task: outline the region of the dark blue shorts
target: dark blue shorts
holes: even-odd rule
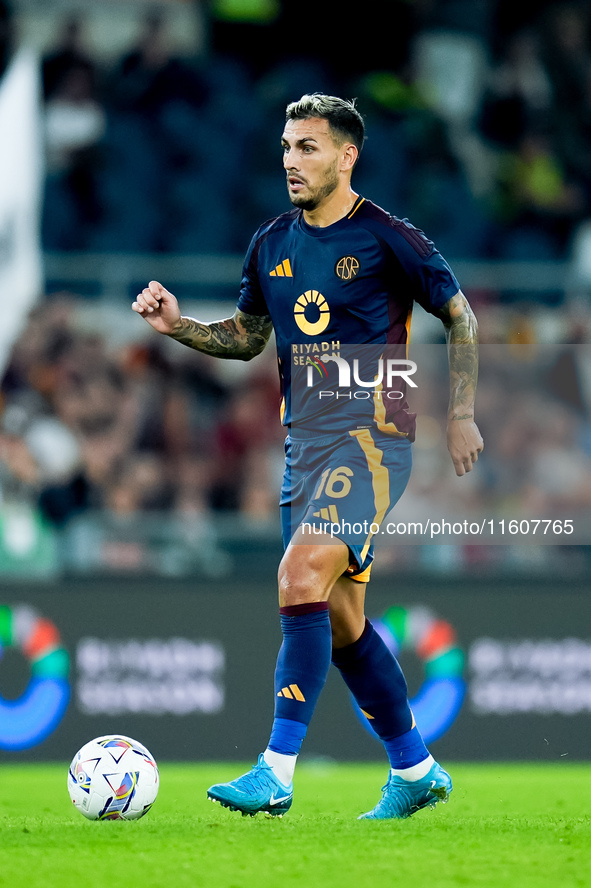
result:
[[[302,526],[305,541],[313,544],[321,532],[346,543],[350,552],[350,566],[346,574],[361,582],[368,581],[373,555],[372,539],[386,516],[400,498],[407,485],[412,466],[411,445],[407,438],[388,435],[373,429],[361,429],[337,436],[293,440],[289,435],[285,442],[286,466],[280,499],[283,541],[285,549],[298,527]]]

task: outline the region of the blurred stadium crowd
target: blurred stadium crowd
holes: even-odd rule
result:
[[[368,123],[368,139],[355,187],[395,214],[415,220],[450,258],[551,259],[567,255],[575,228],[591,212],[591,85],[590,12],[588,3],[539,2],[534,13],[518,4],[488,0],[400,0],[364,4],[363,15],[342,16],[335,3],[323,3],[324,16],[303,34],[289,2],[278,8],[276,18],[263,26],[212,19],[209,49],[199,58],[175,56],[163,14],[149,15],[136,45],[106,69],[85,50],[83,19],[67,19],[60,42],[43,60],[48,168],[43,233],[47,249],[201,252],[243,250],[256,226],[285,208],[285,192],[279,165],[278,135],[286,102],[314,90],[357,96]]]
[[[44,250],[152,253],[242,253],[258,224],[288,208],[278,146],[285,103],[316,89],[355,97],[368,125],[368,140],[353,184],[363,195],[423,228],[449,260],[567,260],[591,213],[591,8],[588,3],[538,2],[535,13],[507,0],[397,0],[387,4],[365,0],[364,15],[344,15],[336,3],[326,3],[321,22],[286,3],[261,4],[261,19],[248,21],[221,15],[224,3],[200,4],[208,30],[205,51],[194,57],[174,52],[163,7],[147,14],[136,44],[108,66],[89,52],[82,15],[64,15],[61,37],[42,60],[47,164],[42,229]],[[120,539],[137,515],[167,516],[190,537],[203,539],[214,516],[237,515],[249,522],[275,525],[282,456],[277,377],[272,347],[253,363],[231,368],[155,336],[114,346],[105,330],[91,333],[79,319],[85,303],[72,294],[56,294],[39,302],[16,346],[0,389],[0,502],[27,502],[60,533],[82,518],[100,513],[112,520],[111,541]],[[591,397],[586,360],[572,360],[570,383],[532,401],[516,400],[509,412],[526,422],[507,422],[506,380],[501,372],[482,387],[482,429],[504,426],[506,433],[483,457],[474,482],[460,490],[437,454],[445,453],[431,420],[445,405],[445,393],[435,391],[421,408],[425,418],[411,489],[420,500],[427,483],[459,508],[498,489],[498,464],[512,459],[512,489],[502,491],[506,498],[522,490],[521,508],[591,509]],[[469,293],[477,308],[484,343],[536,342],[535,323],[501,315],[502,293]],[[570,310],[562,294],[552,293],[563,342],[589,343],[590,313]],[[112,549],[112,567],[142,568],[142,549]],[[0,70],[6,62],[11,30],[7,4],[0,7]],[[547,469],[551,458],[561,469],[559,483]],[[549,402],[557,422],[546,423]]]
[[[104,508],[118,514],[132,514],[143,510],[176,511],[186,514],[214,511],[239,511],[266,519],[270,506],[268,488],[270,453],[282,439],[278,413],[278,387],[275,356],[270,348],[241,383],[240,377],[230,380],[216,372],[218,362],[158,337],[113,350],[103,337],[76,328],[76,309],[70,297],[48,300],[32,313],[27,328],[16,346],[3,382],[2,445],[4,491],[10,490],[10,481],[36,489],[44,516],[59,527],[74,515],[91,508]]]

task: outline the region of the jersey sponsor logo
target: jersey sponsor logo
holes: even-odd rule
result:
[[[299,329],[304,333],[308,335],[318,335],[324,332],[330,321],[330,309],[324,296],[316,290],[308,290],[298,298],[294,307],[294,318]]]
[[[286,258],[273,269],[269,274],[272,277],[288,277],[293,278],[293,273],[290,262],[289,258]]]
[[[350,255],[339,258],[335,266],[335,273],[342,281],[348,281],[354,278],[358,274],[360,267],[360,261],[354,256]]]

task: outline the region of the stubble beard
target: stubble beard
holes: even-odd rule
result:
[[[334,192],[338,185],[338,178],[337,165],[336,161],[333,165],[327,169],[324,180],[312,193],[305,196],[289,192],[289,197],[292,204],[300,209],[308,211],[312,211],[318,208],[325,198]]]

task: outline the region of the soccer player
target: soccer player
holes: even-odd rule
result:
[[[286,469],[281,506],[285,551],[278,574],[280,617],[283,637],[275,672],[275,713],[268,745],[251,771],[230,782],[211,786],[207,797],[244,814],[283,815],[292,804],[295,763],[332,660],[386,749],[391,771],[377,806],[360,817],[371,819],[406,818],[419,809],[447,799],[452,788],[451,778],[426,749],[408,703],[406,681],[396,660],[364,614],[364,598],[373,556],[371,535],[402,494],[410,473],[414,420],[400,391],[392,398],[383,373],[376,372],[373,394],[362,398],[338,389],[335,373],[348,365],[342,349],[350,345],[362,364],[389,353],[407,346],[412,305],[415,300],[443,321],[448,343],[450,382],[447,443],[458,476],[470,472],[484,446],[473,416],[477,373],[477,324],[449,266],[422,232],[353,192],[350,179],[364,141],[364,121],[353,102],[315,93],[288,105],[281,143],[291,211],[262,225],[254,236],[245,259],[240,296],[234,317],[206,324],[181,315],[176,298],[157,281],[150,282],[131,306],[157,331],[211,356],[249,360],[260,353],[275,330],[283,397],[283,421],[290,433],[286,442]],[[324,399],[300,374],[324,373]],[[342,395],[335,407],[326,393]]]

